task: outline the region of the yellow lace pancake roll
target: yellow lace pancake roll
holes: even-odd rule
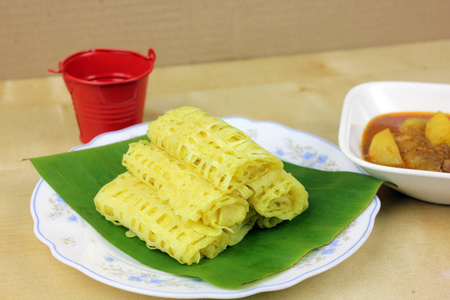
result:
[[[223,191],[239,190],[247,197],[249,191],[244,188],[245,183],[272,170],[281,170],[283,166],[282,162],[275,156],[250,139],[246,134],[222,120],[211,116],[197,108],[185,106],[167,112],[155,121],[149,123],[147,135],[151,141],[166,151],[169,155],[186,163],[209,181],[217,188]]]
[[[251,206],[263,217],[258,220],[259,227],[272,227],[284,220],[291,220],[298,215],[307,209],[309,204],[308,199],[308,194],[303,185],[295,178],[290,174],[283,170],[270,172],[248,183],[248,187],[254,192],[248,199]]]
[[[146,141],[141,141],[129,144],[129,150],[123,157],[123,165],[137,178],[155,189],[160,198],[166,200],[175,213],[185,222],[191,222],[193,227],[197,223],[198,230],[203,230],[203,234],[214,235],[220,234],[222,228],[229,228],[243,221],[249,210],[249,203],[236,191],[225,193],[217,189],[209,182],[205,180],[197,173],[189,169],[184,162],[173,158],[153,143]],[[201,226],[203,224],[209,227]]]
[[[128,228],[127,236],[141,238],[149,248],[162,250],[185,265],[199,262],[204,257],[213,258],[227,247],[239,243],[255,224],[261,228],[271,228],[285,220],[291,220],[308,208],[308,194],[302,184],[290,174],[284,171],[282,161],[256,143],[241,131],[218,118],[212,117],[199,109],[186,106],[168,112],[149,124],[147,134],[151,141],[141,141],[129,144],[129,149],[123,156],[122,163],[128,170],[103,187],[94,199],[97,210],[109,221]]]
[[[147,134],[150,139],[173,157],[183,161],[219,189],[231,191],[237,190],[262,217],[258,221],[261,227],[272,227],[284,220],[290,220],[305,210],[308,206],[308,194],[301,183],[291,175],[285,172],[281,160],[257,144],[241,131],[218,118],[213,117],[197,108],[186,106],[169,111],[155,121],[150,123]]]
[[[188,225],[171,209],[166,200],[161,199],[153,188],[137,179],[129,172],[125,172],[107,184],[99,191],[94,200],[96,208],[106,219],[117,225],[121,225],[129,229],[126,236],[131,237],[136,236],[143,240],[149,249],[158,249],[168,254],[183,264],[191,264],[199,262],[202,257],[213,258],[226,248],[239,242],[253,226],[257,216],[254,212],[250,212],[242,222],[233,226],[232,231],[222,231],[221,235],[213,236],[204,235],[196,231]]]

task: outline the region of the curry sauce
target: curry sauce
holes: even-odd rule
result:
[[[400,112],[398,113],[391,113],[378,116],[372,119],[367,125],[363,133],[361,146],[362,158],[367,161],[372,162],[369,158],[369,148],[375,135],[386,128],[390,130],[398,147],[406,168],[443,172],[450,172],[450,144],[444,143],[437,145],[432,144],[426,137],[425,130],[416,128],[406,131],[400,130],[404,121],[411,118],[417,118],[427,120],[431,118],[436,113],[424,112]],[[450,118],[449,114],[444,115]]]

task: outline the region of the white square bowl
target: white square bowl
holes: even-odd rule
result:
[[[362,159],[361,148],[361,142],[364,129],[370,120],[379,115],[396,112],[439,112],[450,113],[450,85],[446,84],[410,82],[369,82],[353,87],[346,96],[342,111],[339,132],[339,145],[343,154],[370,175],[378,179],[385,181],[387,185],[411,197],[428,202],[450,205],[450,173],[445,173],[390,167],[370,163]]]

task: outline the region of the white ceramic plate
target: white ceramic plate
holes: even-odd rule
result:
[[[357,86],[351,89],[346,96],[342,111],[339,133],[339,146],[346,157],[358,165],[369,174],[378,179],[391,183],[391,187],[409,196],[428,202],[450,205],[450,193],[448,187],[450,183],[450,174],[437,172],[388,167],[367,162],[361,158],[361,141],[364,129],[369,121],[378,115],[396,112],[436,112],[440,111],[450,113],[450,85],[444,84],[409,82],[369,82]]]
[[[354,253],[366,240],[371,233],[376,215],[380,207],[380,200],[376,196],[362,213],[328,245],[312,251],[291,268],[281,273],[241,289],[231,290],[219,288],[199,279],[176,276],[152,269],[136,261],[113,246],[102,237],[60,198],[42,178],[36,186],[31,199],[31,212],[35,223],[34,232],[41,241],[50,247],[52,254],[59,260],[79,270],[94,279],[117,288],[136,293],[160,297],[181,298],[239,298],[263,292],[283,289],[294,285],[310,277],[323,272],[342,262]],[[356,165],[349,161],[340,151],[338,147],[322,139],[307,133],[294,130],[272,122],[258,122],[242,118],[224,118],[227,122],[245,132],[262,146],[284,160],[300,165],[331,171],[335,170],[361,172]],[[72,149],[77,150],[99,146],[146,134],[147,124],[140,124],[118,131],[104,134],[94,139],[88,144]]]

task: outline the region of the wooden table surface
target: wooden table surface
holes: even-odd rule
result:
[[[150,77],[144,121],[151,121],[168,110],[183,105],[197,106],[216,116],[241,116],[257,120],[270,120],[300,130],[309,132],[337,144],[341,109],[345,94],[355,85],[370,81],[413,81],[450,83],[450,40],[443,40],[383,47],[318,53],[261,59],[159,68],[155,68]],[[77,125],[70,97],[60,75],[41,78],[5,81],[0,82],[0,218],[2,226],[0,242],[0,298],[15,299],[131,299],[152,298],[120,290],[97,281],[54,258],[48,247],[38,240],[33,231],[33,221],[30,211],[30,197],[40,177],[26,158],[41,156],[64,152],[80,144]],[[250,296],[251,299],[450,299],[450,206],[437,205],[415,200],[383,186],[379,191],[381,206],[372,233],[364,245],[352,256],[337,266],[287,289]]]

